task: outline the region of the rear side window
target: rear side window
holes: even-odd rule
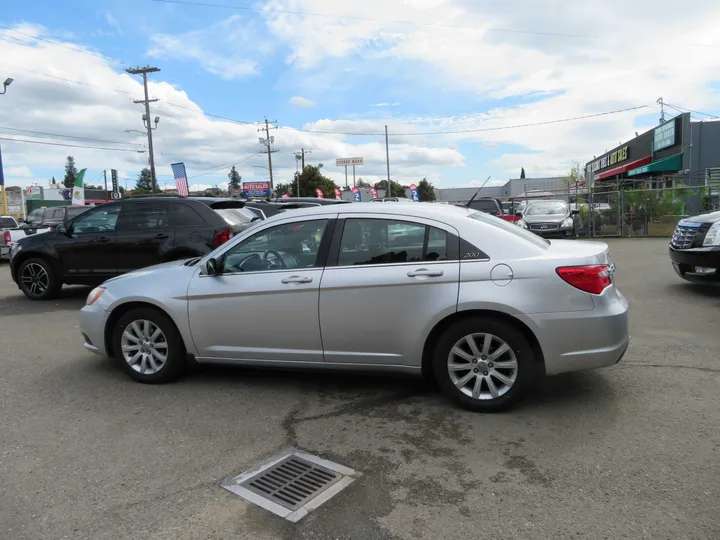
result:
[[[170,225],[174,227],[185,226],[190,226],[205,225],[204,219],[192,208],[188,205],[179,203],[181,204],[174,204],[170,205]]]
[[[67,220],[69,220],[81,214],[87,210],[87,208],[79,207],[71,207],[67,209]]]
[[[116,231],[140,231],[166,227],[169,226],[168,209],[168,205],[163,203],[131,203],[122,205],[120,215],[117,219]]]
[[[468,213],[468,217],[506,231],[535,245],[543,249],[547,249],[550,244],[549,241],[518,226],[503,220],[489,217],[485,214],[480,212]]]
[[[347,219],[343,230],[338,261],[338,266],[346,266],[405,263],[427,261],[439,261],[448,259],[448,239],[445,231],[417,223],[379,219]]]
[[[45,220],[52,219],[54,215],[54,213],[56,209],[54,208],[46,208],[44,211],[42,219]]]
[[[17,224],[13,218],[10,218],[0,217],[0,228],[13,228],[17,226]]]

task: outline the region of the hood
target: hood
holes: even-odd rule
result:
[[[698,223],[713,223],[720,222],[720,211],[716,211],[714,212],[708,213],[690,217],[683,219],[682,221]]]
[[[560,223],[569,217],[570,217],[570,214],[554,214],[550,215],[523,215],[522,219],[527,223]]]
[[[171,279],[184,273],[189,275],[193,273],[197,267],[197,263],[186,267],[185,263],[192,259],[184,259],[182,260],[172,261],[140,269],[106,280],[105,284],[111,283],[123,280],[135,279],[162,275],[162,280]]]

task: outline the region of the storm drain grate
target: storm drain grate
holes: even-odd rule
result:
[[[324,468],[296,456],[289,456],[279,463],[272,466],[256,476],[245,481],[241,485],[260,495],[264,496],[291,510],[295,510],[340,479],[341,475],[329,469]]]
[[[349,485],[359,474],[351,469],[298,450],[288,450],[257,467],[227,482],[223,483],[222,487],[278,515],[294,522],[298,520]]]

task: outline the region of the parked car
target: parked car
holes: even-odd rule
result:
[[[286,204],[290,203],[325,206],[325,205],[348,204],[352,201],[330,198],[304,197],[279,197],[274,200],[274,202],[279,203]]]
[[[43,210],[40,219],[39,228],[46,228],[53,229],[92,208],[92,206],[85,206],[66,205],[62,206],[49,207],[37,210]],[[31,220],[30,224],[35,224]]]
[[[472,200],[467,204],[458,204],[462,207],[465,206],[481,212],[496,216],[508,222],[516,222],[520,218],[512,214],[506,213],[503,207],[503,202],[499,199],[491,197],[480,197]]]
[[[26,296],[34,300],[46,300],[56,295],[62,284],[95,285],[111,277],[166,261],[187,259],[205,254],[229,240],[234,234],[233,226],[216,210],[242,205],[242,202],[218,199],[171,197],[146,197],[123,199],[92,208],[48,233],[20,239],[11,250],[11,276]]]
[[[79,318],[85,349],[114,358],[129,376],[143,383],[162,383],[183,374],[189,357],[198,362],[314,369],[394,371],[432,376],[449,397],[470,410],[492,412],[510,406],[525,394],[538,375],[612,366],[620,360],[628,345],[628,303],[613,285],[614,267],[606,244],[566,240],[551,243],[516,226],[472,209],[426,203],[359,203],[293,211],[270,218],[203,257],[184,262],[172,262],[116,278],[91,291]]]
[[[518,221],[517,225],[545,238],[572,238],[576,236],[578,210],[571,210],[567,202],[560,200],[538,200],[528,202],[522,213],[522,219]]]
[[[0,260],[9,260],[11,256],[12,250],[15,245],[19,240],[28,236],[44,232],[48,232],[50,228],[32,228],[19,223],[12,216],[0,216]]]
[[[686,218],[680,221],[675,230],[669,246],[669,255],[676,273],[682,278],[690,282],[698,284],[720,284],[720,211],[714,212]]]

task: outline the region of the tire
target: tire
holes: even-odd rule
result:
[[[115,358],[125,372],[136,381],[148,384],[159,384],[168,382],[181,376],[186,371],[186,350],[181,336],[171,319],[159,310],[151,307],[140,307],[132,310],[122,316],[115,325],[112,335],[112,344]],[[138,347],[124,352],[123,347],[132,347],[136,345]],[[148,339],[147,333],[151,338],[155,335],[155,339]]]
[[[56,272],[52,265],[48,260],[41,258],[29,258],[21,263],[18,269],[17,277],[21,290],[29,299],[39,301],[48,300],[54,298],[59,292],[61,285]]]
[[[505,322],[486,317],[474,317],[461,320],[453,324],[443,333],[438,341],[433,359],[433,370],[438,384],[445,395],[458,404],[467,409],[475,412],[496,412],[507,409],[518,402],[525,394],[532,382],[536,368],[533,350],[520,330]],[[486,334],[490,336],[489,354],[483,355]],[[501,349],[503,342],[507,347],[493,363],[492,355]],[[467,336],[474,336],[473,340],[477,354],[473,354]],[[456,345],[460,349],[461,355],[454,353]],[[495,364],[503,364],[502,368]]]

